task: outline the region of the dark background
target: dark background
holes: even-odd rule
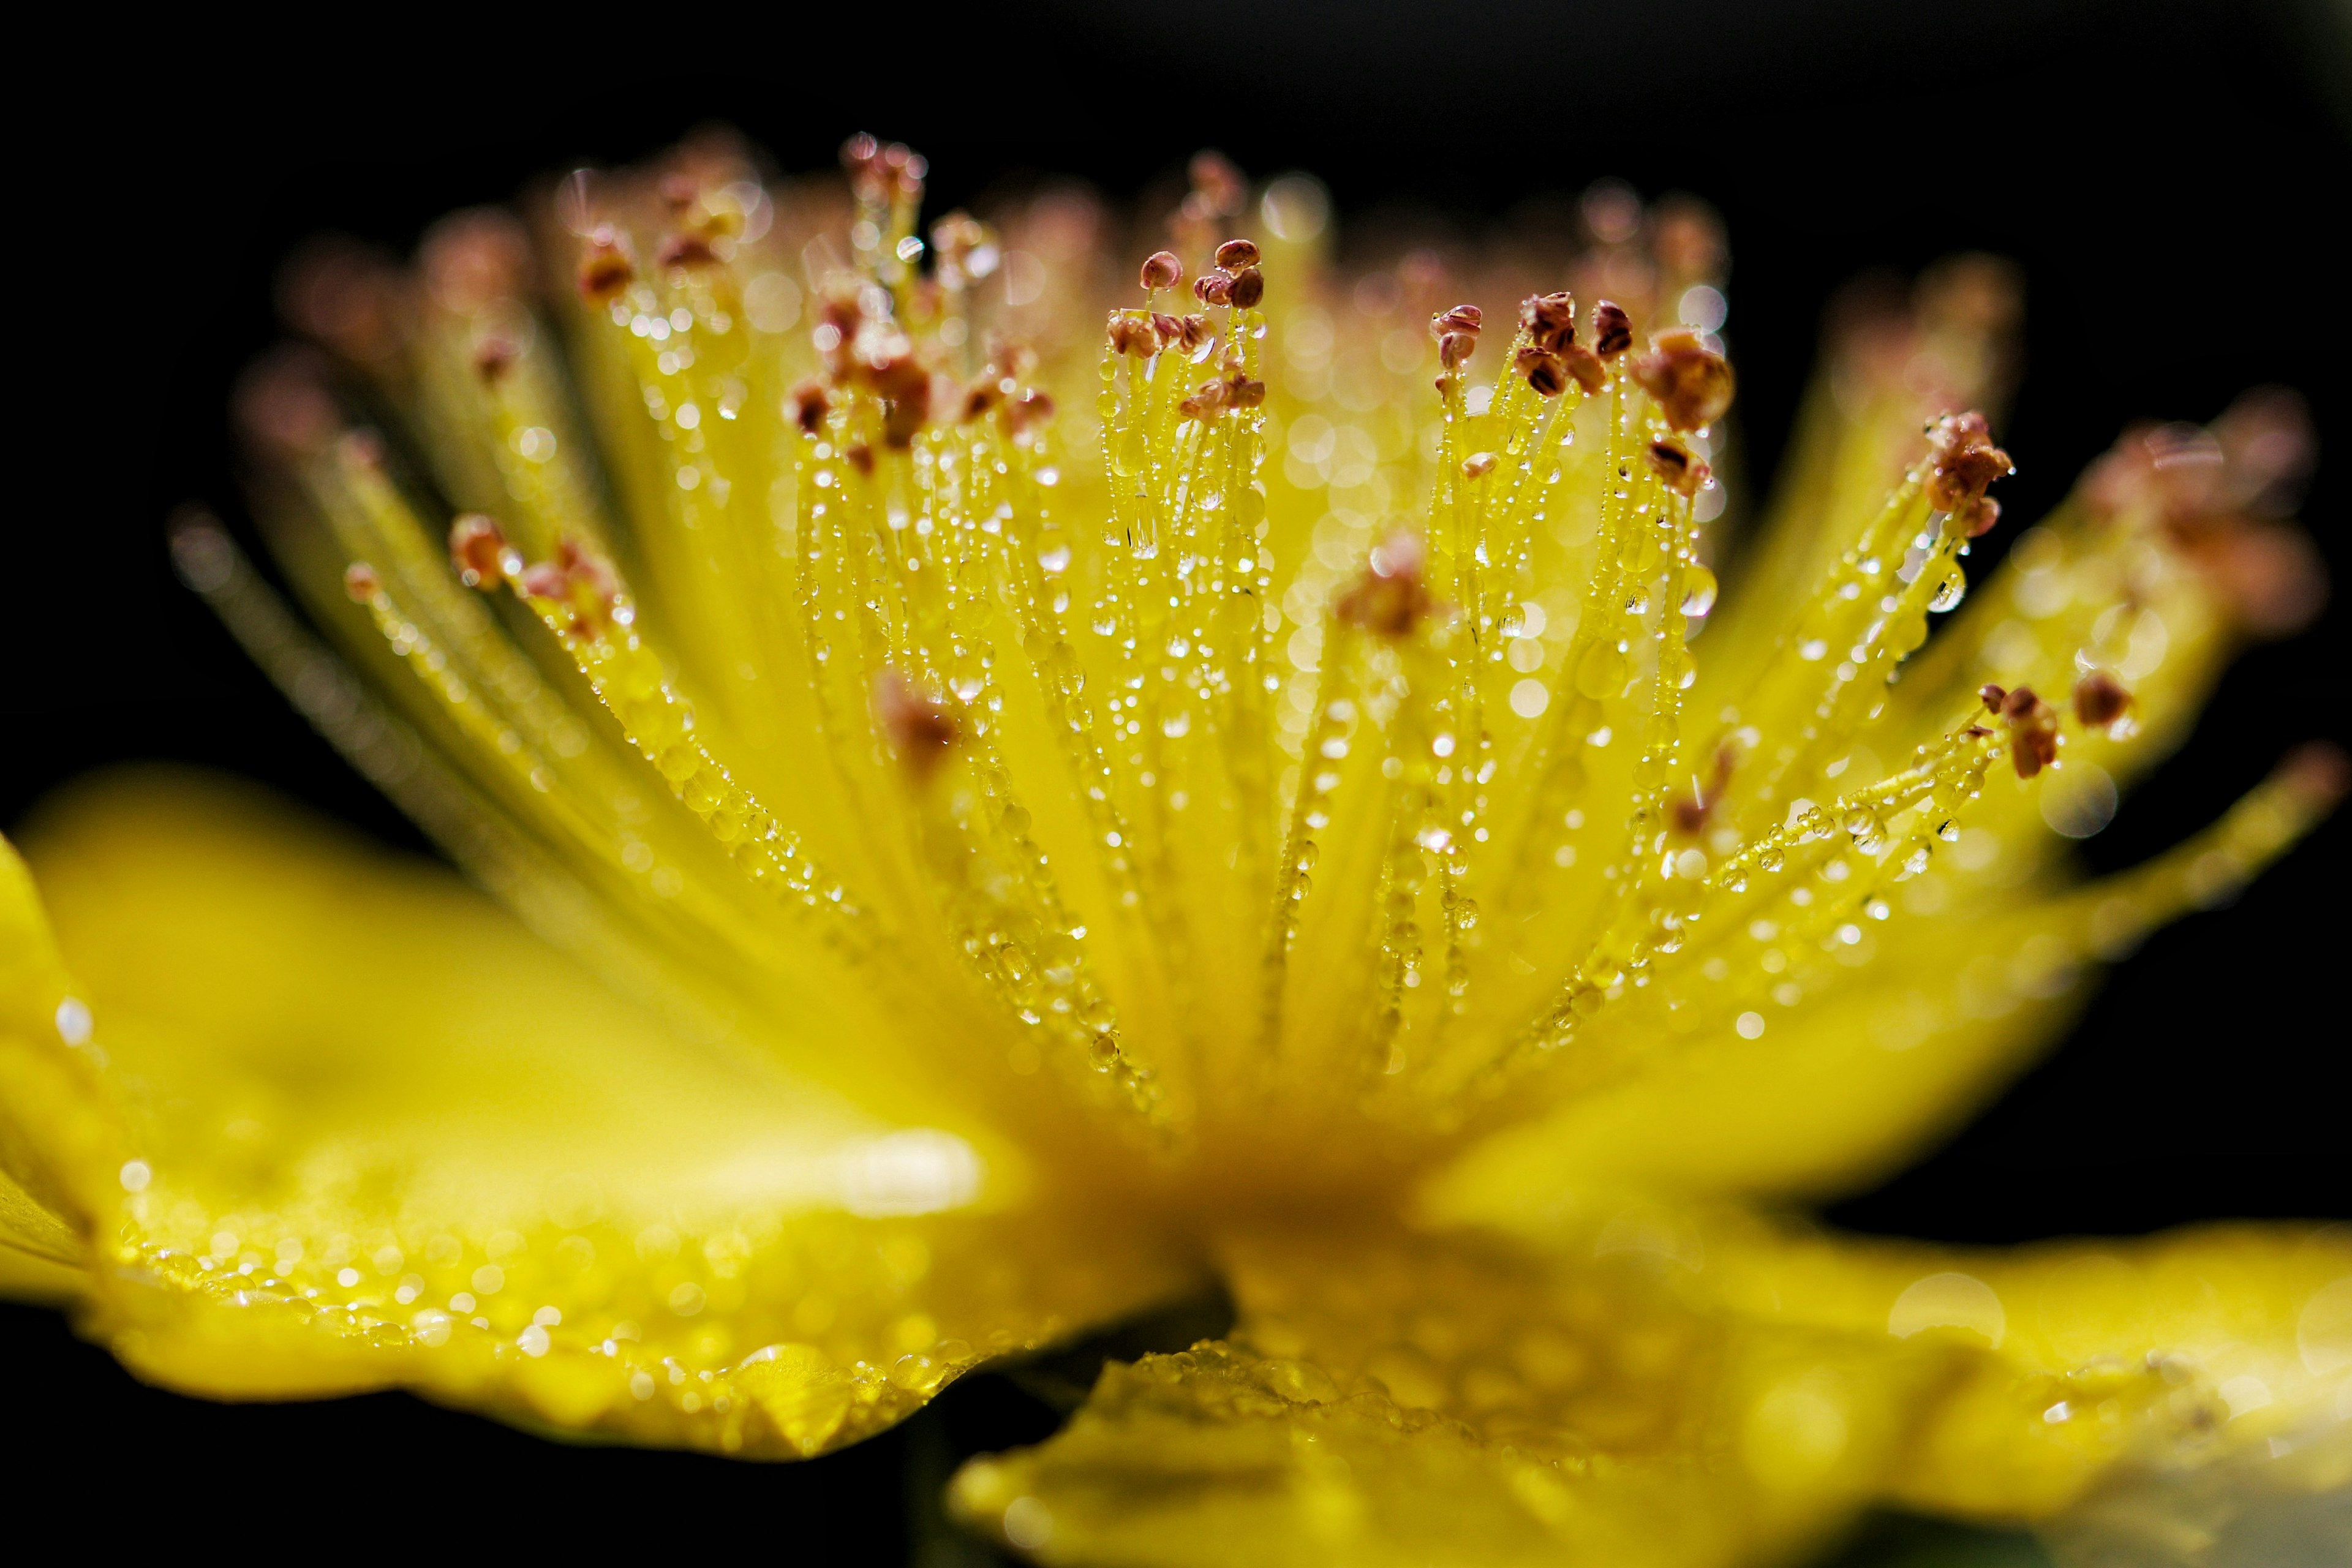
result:
[[[41,59],[72,89],[62,119],[21,138],[14,468],[34,489],[10,528],[4,629],[16,675],[0,685],[0,826],[75,773],[121,759],[179,758],[248,773],[397,844],[422,841],[291,712],[168,571],[161,520],[190,498],[241,517],[226,394],[240,365],[272,341],[271,274],[304,236],[336,228],[404,248],[432,217],[574,161],[625,161],[709,120],[734,123],[789,168],[825,166],[852,129],[908,140],[930,156],[935,213],[1027,170],[1074,173],[1122,197],[1214,144],[1256,175],[1303,166],[1327,179],[1342,215],[1403,199],[1487,223],[1528,195],[1574,192],[1601,174],[1704,195],[1728,221],[1741,425],[1759,472],[1781,448],[1831,291],[1856,272],[1983,247],[2016,258],[2029,280],[2026,381],[2002,436],[2021,469],[2001,490],[2012,519],[2038,516],[2133,417],[2209,418],[2244,385],[2284,381],[2312,397],[2323,456],[2304,514],[2339,584],[2352,583],[2352,274],[2335,228],[2352,183],[2352,15],[2335,0],[1886,6],[1865,0],[1669,0],[1637,12],[1586,4],[1080,5],[975,5],[950,21],[902,11],[741,25],[694,9],[621,24],[548,15],[530,29],[386,15],[376,37],[226,36],[79,41]],[[2116,972],[2071,1041],[1938,1154],[1832,1215],[1849,1226],[1971,1242],[2147,1229],[2198,1218],[2351,1214],[2339,998],[2347,828],[2339,821],[2225,911],[2183,921]],[[1042,1436],[1055,1417],[1007,1379],[979,1378],[908,1428],[816,1465],[778,1470],[673,1456],[556,1447],[395,1395],[310,1407],[215,1408],[142,1389],[46,1312],[0,1309],[11,1401],[60,1478],[133,1468],[164,1478],[156,1506],[199,1519],[231,1492],[400,1539],[414,1510],[386,1496],[518,1501],[515,1528],[624,1516],[713,1545],[746,1530],[794,1561],[898,1561],[922,1531],[903,1505],[961,1454]],[[2185,750],[2086,850],[2099,868],[2125,865],[2208,821],[2300,739],[2347,740],[2346,617],[2335,605],[2314,629],[2240,663]],[[1896,1528],[1872,1561],[1945,1561]]]

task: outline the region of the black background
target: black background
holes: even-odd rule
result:
[[[1706,195],[1728,220],[1742,426],[1760,470],[1783,443],[1830,292],[1858,271],[1984,247],[2017,258],[2028,277],[2027,378],[2002,437],[2021,469],[2001,490],[2012,519],[2038,516],[2132,417],[2209,418],[2244,385],[2284,381],[2312,397],[2323,456],[2304,514],[2339,584],[2352,584],[2352,272],[2335,226],[2352,184],[2352,19],[2331,1],[1885,6],[1863,0],[1669,0],[1634,13],[1590,5],[1076,5],[974,6],[948,21],[905,11],[748,23],[692,8],[623,23],[548,15],[528,26],[381,14],[372,37],[268,33],[82,41],[26,55],[68,103],[20,138],[13,474],[31,482],[8,529],[0,714],[0,826],[75,773],[124,758],[182,758],[252,774],[389,841],[421,842],[282,702],[167,570],[161,520],[189,498],[240,516],[226,392],[240,366],[272,340],[271,273],[304,236],[335,228],[404,248],[433,217],[573,162],[631,159],[707,121],[734,123],[789,168],[824,166],[852,129],[908,140],[931,157],[935,213],[1027,170],[1077,174],[1120,197],[1213,144],[1255,174],[1311,168],[1347,214],[1402,199],[1487,223],[1532,193],[1572,193],[1601,174]],[[2350,1213],[2340,973],[2347,828],[2337,822],[2224,912],[2186,920],[2119,969],[2069,1043],[1939,1153],[1833,1215],[1851,1226],[1972,1242],[2147,1229],[2191,1219]],[[215,1408],[141,1389],[46,1312],[5,1309],[0,1340],[18,1439],[45,1435],[30,1479],[115,1474],[192,1522],[224,1508],[304,1531],[333,1515],[389,1545],[419,1527],[404,1498],[442,1497],[447,1511],[505,1500],[513,1528],[628,1520],[712,1545],[748,1531],[792,1561],[898,1561],[908,1549],[903,1499],[957,1453],[1035,1437],[1053,1416],[1003,1379],[981,1379],[914,1427],[815,1465],[785,1469],[545,1444],[394,1395],[311,1407]],[[2314,629],[2242,661],[2183,752],[2085,851],[2101,868],[2128,864],[2211,818],[2297,740],[2347,734],[2346,616],[2334,605]]]

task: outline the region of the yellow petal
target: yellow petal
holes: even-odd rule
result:
[[[1771,1559],[1820,1534],[1877,1488],[1904,1439],[1908,1415],[1955,1371],[1951,1347],[1722,1320],[1691,1309],[1658,1273],[1674,1267],[1635,1246],[1543,1256],[1497,1241],[1324,1232],[1258,1236],[1229,1248],[1226,1261],[1241,1319],[1232,1339],[1107,1369],[1090,1400],[1064,1432],[1039,1447],[977,1461],[959,1475],[950,1497],[958,1510],[1045,1563],[1143,1564],[1700,1564]]]
[[[1890,1484],[1891,1496],[1916,1508],[2000,1518],[2044,1519],[2101,1489],[2227,1465],[2236,1490],[2318,1490],[2352,1484],[2352,1227],[2236,1226],[2188,1231],[2144,1240],[2070,1243],[2001,1253],[1736,1228],[1708,1237],[1706,1284],[1727,1305],[1767,1321],[1916,1343],[1944,1340],[1970,1351],[1969,1373],[1936,1405]]]
[[[120,1160],[44,1149],[111,1267],[97,1272],[84,1323],[144,1377],[217,1397],[278,1397],[399,1385],[531,1425],[782,1458],[817,1453],[887,1426],[982,1359],[1036,1345],[1184,1287],[1185,1268],[1145,1237],[1060,1193],[979,1125],[896,1126],[801,1081],[724,1036],[695,1039],[610,992],[443,871],[369,852],[295,820],[283,804],[181,776],[100,787],[35,833],[28,852],[95,1019],[93,1089],[129,1130]]]
[[[13,847],[0,839],[0,1252],[9,1252],[9,1273],[0,1274],[0,1293],[30,1296],[56,1294],[52,1269],[36,1265],[75,1267],[85,1258],[80,1215],[69,1193],[72,1168],[120,1158],[120,1131],[95,1092],[93,1059],[86,1051],[90,1029],[89,1008],[71,984],[27,869]],[[26,1277],[22,1289],[13,1287],[17,1273]]]

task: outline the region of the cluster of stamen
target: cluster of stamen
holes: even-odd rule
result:
[[[1690,646],[1717,592],[1706,541],[1735,380],[1720,342],[1719,249],[1687,214],[1655,218],[1655,263],[1623,265],[1643,215],[1591,205],[1613,277],[1681,279],[1685,320],[1613,282],[1583,321],[1569,289],[1528,292],[1490,384],[1473,384],[1487,318],[1425,257],[1343,284],[1273,227],[1244,238],[1247,183],[1210,156],[1126,302],[1097,318],[1036,282],[1070,220],[1047,205],[995,225],[951,213],[918,238],[922,159],[864,136],[844,149],[849,196],[766,190],[722,155],[699,152],[650,180],[574,181],[558,200],[574,249],[568,322],[595,441],[570,407],[519,227],[479,218],[436,239],[423,294],[348,264],[319,331],[352,369],[415,401],[430,475],[412,475],[343,416],[316,365],[281,364],[247,407],[344,563],[341,586],[373,634],[415,671],[482,806],[560,846],[675,963],[786,1013],[814,988],[916,999],[905,1026],[877,1002],[852,1025],[963,1042],[956,1070],[1019,1086],[1039,1072],[1178,1142],[1253,1096],[1288,1095],[1431,1139],[1491,1116],[1510,1088],[1551,1095],[1707,1021],[1754,1020],[1835,978],[1899,899],[1958,898],[1974,873],[1942,862],[2005,755],[2019,779],[2107,758],[2149,710],[2150,631],[2070,608],[2022,668],[2067,705],[1980,678],[2030,614],[1982,619],[1930,650],[1917,688],[1895,682],[1967,586],[1959,561],[2000,512],[1988,488],[2012,469],[1980,413],[1937,413],[1890,493],[1873,493],[1739,626],[1740,655],[1702,672]],[[2155,515],[2181,556],[2243,563],[2258,537],[2204,445],[2177,432],[2147,437],[2096,492],[2107,516]],[[534,617],[611,718],[587,726],[483,595],[502,592]],[[1045,383],[1068,387],[1099,318],[1095,399],[1058,419]],[[1285,383],[1342,363],[1389,381],[1302,395]],[[1343,447],[1379,506],[1342,505],[1333,473]],[[633,782],[649,766],[684,816],[662,816]],[[1299,340],[1287,361],[1269,348],[1269,312]]]

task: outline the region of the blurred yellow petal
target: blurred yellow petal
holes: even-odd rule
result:
[[[296,820],[282,803],[176,774],[88,789],[31,835],[29,855],[93,1017],[93,1082],[129,1129],[123,1159],[47,1148],[110,1266],[96,1272],[83,1325],[147,1378],[219,1397],[277,1397],[400,1385],[527,1424],[782,1458],[824,1451],[887,1426],[980,1360],[1042,1343],[1182,1287],[1185,1270],[1125,1226],[1063,1199],[983,1128],[894,1126],[782,1072],[726,1037],[693,1039],[610,992],[443,871],[363,849]]]
[[[1916,1409],[1958,1370],[1952,1348],[1713,1317],[1692,1308],[1660,1276],[1660,1259],[1633,1247],[1546,1255],[1495,1240],[1325,1230],[1248,1237],[1225,1257],[1241,1318],[1231,1339],[1109,1369],[1070,1426],[1044,1446],[967,1466],[950,1494],[959,1510],[1044,1562],[1129,1564],[1704,1564],[1779,1557],[1832,1528],[1875,1490]]]
[[[9,1252],[10,1273],[0,1274],[0,1292],[33,1297],[56,1295],[47,1265],[77,1266],[84,1258],[83,1235],[71,1187],[75,1166],[102,1165],[121,1156],[120,1128],[96,1091],[88,1005],[75,994],[27,868],[13,847],[0,839],[0,1252]],[[31,1281],[22,1289],[11,1288],[17,1272]]]
[[[2154,1478],[2181,1478],[2219,1466],[2280,1473],[2237,1479],[2247,1486],[2318,1491],[2352,1485],[2352,1227],[2229,1226],[2135,1240],[2072,1242],[2002,1252],[1774,1233],[1760,1226],[1729,1227],[1708,1237],[1705,1288],[1733,1310],[1772,1322],[1915,1343],[1946,1341],[1970,1352],[1970,1371],[1934,1410],[1890,1480],[1890,1497],[1917,1509],[1998,1518],[2045,1519],[2094,1492]]]
[[[0,1173],[0,1251],[14,1255],[0,1261],[14,1262],[16,1258],[26,1258],[53,1266],[77,1267],[83,1257],[79,1238],[66,1219],[33,1197],[5,1173]],[[5,1275],[0,1275],[0,1294],[8,1294]]]

